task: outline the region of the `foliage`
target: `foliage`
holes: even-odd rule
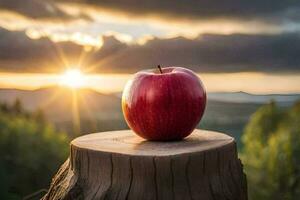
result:
[[[244,148],[242,153],[242,157],[248,181],[250,199],[255,200],[284,200],[295,200],[300,198],[300,102],[296,103],[293,107],[287,110],[280,110],[273,101],[271,103],[260,108],[254,113],[245,129],[245,132],[242,138],[244,144]]]
[[[48,123],[46,121],[43,114],[40,110],[36,112],[32,113],[25,111],[22,107],[21,102],[17,100],[14,105],[10,106],[5,104],[0,104],[0,180],[0,199],[19,199],[24,196],[43,188],[47,188],[52,177],[62,162],[66,159],[68,152],[68,139],[64,133],[56,132],[52,126]]]

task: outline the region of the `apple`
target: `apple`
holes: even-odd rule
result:
[[[122,99],[122,108],[125,119],[129,127],[138,135],[148,140],[161,141],[179,140],[184,138],[190,134],[196,127],[203,115],[206,104],[206,91],[199,77],[192,71],[188,69],[180,67],[168,67],[162,68],[158,65],[158,69],[146,70],[136,73],[127,83],[123,92]]]

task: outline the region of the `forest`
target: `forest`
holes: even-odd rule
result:
[[[52,177],[67,157],[69,152],[69,143],[72,137],[65,132],[56,129],[54,125],[48,122],[42,110],[37,110],[33,112],[29,112],[23,108],[21,101],[16,100],[12,105],[1,103],[0,110],[0,155],[1,159],[0,166],[0,199],[21,199],[25,197],[32,197],[37,198],[42,196],[49,186]],[[300,129],[300,101],[291,106],[283,108],[278,105],[273,101],[258,108],[251,116],[243,131],[239,153],[241,159],[243,163],[245,172],[247,176],[249,197],[252,200],[295,200],[300,198]]]

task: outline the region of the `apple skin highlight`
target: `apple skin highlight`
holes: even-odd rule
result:
[[[206,91],[201,81],[195,73],[185,68],[177,67],[167,67],[160,70],[157,69],[141,71],[135,74],[133,78],[126,84],[122,97],[122,108],[125,119],[129,127],[138,135],[148,140],[159,141],[164,141],[179,140],[188,136],[195,128],[203,116],[206,104]]]

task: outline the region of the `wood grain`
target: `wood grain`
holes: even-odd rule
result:
[[[70,158],[62,166],[52,181],[49,191],[43,198],[44,200],[53,199],[95,199],[120,200],[124,199],[140,200],[154,200],[158,199],[165,200],[172,199],[177,200],[247,200],[247,190],[246,177],[242,169],[242,165],[237,156],[236,145],[234,139],[227,135],[216,132],[200,130],[196,130],[187,138],[181,141],[165,142],[153,142],[147,141],[137,136],[130,130],[105,132],[86,135],[75,139],[71,143],[71,147]]]

